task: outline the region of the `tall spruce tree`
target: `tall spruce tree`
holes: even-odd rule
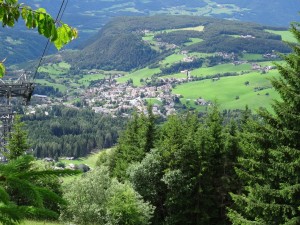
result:
[[[215,104],[209,111],[202,128],[199,129],[199,136],[201,160],[201,171],[200,186],[202,191],[200,198],[201,220],[196,224],[226,224],[225,213],[225,207],[228,193],[230,189],[228,186],[228,174],[231,174],[227,170],[228,166],[226,164],[226,156],[229,155],[230,151],[226,152],[226,139],[231,142],[225,133],[225,130],[223,126],[223,118]]]
[[[242,193],[231,195],[236,205],[230,209],[228,215],[233,224],[264,224],[268,225],[289,224],[300,224],[300,115],[300,23],[295,23],[291,25],[291,32],[297,40],[297,44],[291,44],[293,51],[292,53],[283,57],[285,64],[276,64],[280,74],[280,78],[271,80],[272,84],[275,89],[281,96],[281,100],[275,101],[273,105],[274,112],[273,114],[264,110],[259,111],[262,120],[254,122],[249,122],[248,130],[244,130],[242,145],[243,147],[243,156],[239,160],[239,165],[236,171],[240,179],[243,179],[245,185]]]
[[[132,120],[128,124],[126,129],[121,137],[120,137],[118,145],[114,153],[114,162],[112,165],[115,167],[109,169],[112,170],[112,175],[122,180],[127,179],[126,171],[128,167],[131,163],[139,162],[145,157],[146,153],[150,151],[150,149],[154,147],[154,142],[156,134],[155,116],[153,114],[151,105],[149,106],[147,115],[143,114],[143,113],[139,115],[135,113]]]
[[[8,161],[9,160],[15,159],[24,154],[30,147],[27,140],[27,132],[24,127],[24,122],[21,122],[20,116],[16,116],[15,119],[12,130],[8,139],[8,143],[6,147],[8,151],[3,154],[7,157]]]

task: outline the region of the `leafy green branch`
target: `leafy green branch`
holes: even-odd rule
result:
[[[34,10],[30,7],[23,4],[19,4],[17,0],[0,0],[0,23],[1,21],[4,28],[6,26],[13,27],[20,17],[24,20],[25,24],[28,29],[32,29],[37,28],[39,34],[49,39],[55,46],[58,50],[75,38],[77,38],[78,34],[77,30],[62,22],[54,20],[48,12],[43,8],[39,8]],[[5,74],[5,68],[3,62],[0,62],[0,78]]]

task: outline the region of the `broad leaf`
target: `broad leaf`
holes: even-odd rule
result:
[[[5,72],[5,67],[2,62],[1,64],[0,62],[0,78],[4,76]]]

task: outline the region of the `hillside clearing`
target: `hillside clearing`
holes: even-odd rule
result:
[[[210,79],[182,84],[177,86],[173,91],[174,94],[181,94],[185,100],[188,99],[192,102],[198,98],[203,98],[207,101],[213,101],[217,100],[217,101],[222,109],[243,109],[247,105],[252,109],[257,109],[260,107],[265,107],[270,108],[270,104],[273,98],[278,98],[278,94],[271,87],[270,81],[267,79],[269,78],[278,76],[278,71],[271,71],[268,73],[263,75],[259,73],[255,72],[243,75],[227,77],[223,77],[219,80],[214,82]],[[244,84],[249,81],[249,85]]]
[[[130,79],[134,80],[133,81],[133,84],[137,86],[142,86],[141,82],[140,81],[141,79],[150,78],[153,74],[161,72],[159,68],[149,69],[148,67],[140,70],[135,71],[117,79],[117,82],[121,83],[125,83],[126,82]]]
[[[296,39],[291,32],[287,30],[285,31],[269,30],[265,30],[265,31],[276,34],[281,35],[283,41],[294,42],[292,43],[297,43],[297,40]]]

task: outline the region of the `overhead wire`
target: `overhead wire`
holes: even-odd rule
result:
[[[35,71],[33,76],[32,79],[33,80],[35,79],[38,73],[38,69],[39,69],[41,65],[45,55],[49,47],[50,39],[49,37],[48,39],[45,46],[41,56],[38,64]],[[66,8],[68,4],[68,0],[63,0],[59,10],[56,17],[55,22],[56,23],[61,20]]]

